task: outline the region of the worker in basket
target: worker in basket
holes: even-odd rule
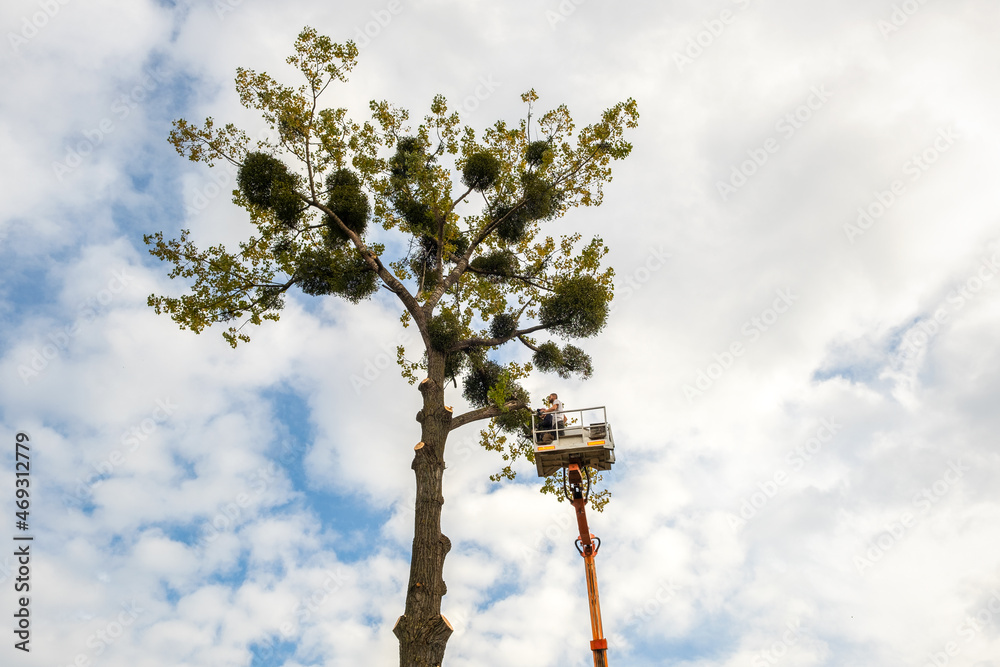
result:
[[[557,394],[553,392],[546,399],[547,407],[538,409],[537,414],[540,419],[540,440],[544,443],[550,442],[556,438],[556,429],[561,435],[566,424],[567,418],[565,414],[557,414],[564,410],[564,405],[558,398]]]

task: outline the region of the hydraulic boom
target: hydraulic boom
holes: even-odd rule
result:
[[[590,533],[585,510],[590,486],[589,473],[585,484],[578,464],[569,464],[566,473],[566,495],[575,509],[579,530],[579,537],[576,541],[576,548],[584,559],[593,639],[590,644],[595,667],[607,667],[607,642],[603,634],[595,560],[601,544],[600,539]]]
[[[604,406],[544,413],[540,410],[532,417],[532,438],[535,445],[535,461],[539,477],[545,477],[564,469],[564,493],[575,509],[579,530],[579,537],[576,541],[576,548],[584,559],[593,639],[590,643],[595,667],[607,667],[607,642],[603,633],[595,561],[601,543],[600,539],[590,533],[585,510],[591,487],[590,470],[609,471],[615,461],[614,442]]]

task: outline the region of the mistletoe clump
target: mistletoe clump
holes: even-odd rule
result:
[[[333,294],[338,295],[353,303],[357,303],[372,296],[378,289],[377,275],[363,259],[353,249],[342,249],[330,250],[322,248],[305,250],[298,258],[298,267],[295,277],[299,286],[305,294],[316,296]]]
[[[527,392],[515,381],[511,378],[506,368],[494,361],[480,357],[470,360],[471,369],[467,374],[464,381],[463,395],[470,404],[479,407],[503,405],[511,401],[527,404],[529,400]]]
[[[550,142],[546,140],[537,140],[529,144],[525,152],[525,161],[530,165],[534,167],[538,167],[542,165],[544,161],[546,152],[551,150]]]
[[[516,315],[508,313],[502,312],[494,316],[490,323],[489,332],[490,336],[495,339],[506,339],[512,337],[518,329],[518,319]]]
[[[370,207],[368,198],[362,189],[359,176],[350,169],[340,168],[326,178],[326,184],[328,200],[327,205],[334,215],[349,229],[360,236],[365,232],[369,221]],[[325,220],[328,241],[333,244],[340,244],[349,240],[349,236],[331,215],[327,214]]]
[[[531,220],[523,207],[515,208],[511,206],[497,206],[492,216],[494,220],[499,220],[496,231],[497,237],[502,243],[510,245],[518,244],[526,237]]]
[[[550,341],[539,345],[532,358],[535,368],[543,372],[554,372],[564,379],[568,379],[574,375],[578,375],[582,379],[589,379],[593,372],[592,359],[581,349],[572,345],[566,345],[561,350],[556,343]]]
[[[517,257],[511,252],[504,250],[498,250],[480,255],[473,260],[470,265],[475,272],[485,275],[493,282],[501,282],[515,275],[518,265]]]
[[[528,171],[521,175],[521,179],[523,190],[523,205],[524,215],[530,220],[550,219],[557,213],[561,196],[554,186],[537,173]]]
[[[590,276],[583,275],[561,281],[556,284],[553,294],[542,302],[539,314],[540,321],[549,329],[566,337],[585,338],[595,335],[602,330],[606,322],[609,310],[609,295],[607,289]]]
[[[242,194],[252,205],[272,211],[278,221],[291,229],[297,226],[306,207],[296,190],[299,178],[291,173],[285,164],[273,156],[260,152],[248,153],[238,171],[237,184]]]
[[[481,151],[473,154],[469,157],[463,169],[463,183],[468,187],[478,191],[483,191],[491,187],[496,180],[500,170],[500,164],[498,159],[489,153]]]
[[[444,310],[429,321],[427,327],[428,339],[432,349],[442,352],[447,352],[457,344],[462,339],[463,329],[456,313],[450,310]]]

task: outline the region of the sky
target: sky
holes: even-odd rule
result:
[[[1000,656],[1000,499],[998,493],[1000,270],[1000,51],[996,39],[1000,5],[986,0],[726,0],[661,2],[380,0],[349,3],[243,0],[9,0],[0,11],[0,404],[3,526],[0,530],[0,664],[33,667],[292,667],[396,664],[398,647],[390,629],[402,612],[413,520],[412,448],[418,439],[419,393],[398,375],[394,348],[419,342],[386,292],[360,305],[293,293],[280,320],[251,331],[254,341],[233,351],[215,328],[195,336],[146,306],[147,296],[184,290],[143,245],[143,234],[189,228],[198,244],[234,243],[249,233],[245,212],[232,203],[233,171],[186,161],[166,142],[172,120],[213,118],[260,132],[265,124],[239,104],[232,80],[239,65],[295,82],[284,60],[304,25],[361,49],[349,83],[332,88],[326,102],[367,120],[369,100],[388,99],[421,117],[440,92],[475,130],[523,117],[520,94],[534,87],[544,109],[566,103],[582,126],[619,101],[635,97],[641,116],[631,157],[618,165],[600,208],[571,210],[550,232],[603,237],[616,273],[616,300],[606,330],[586,344],[596,369],[589,382],[535,375],[525,384],[536,400],[555,390],[568,407],[607,406],[618,462],[604,480],[613,500],[590,524],[603,543],[596,562],[610,665],[704,667],[999,667]],[[477,426],[466,426],[448,439],[443,529],[452,541],[442,611],[455,628],[445,659],[450,667],[591,665],[585,579],[570,507],[540,493],[532,465],[521,463],[515,482],[491,483],[504,461],[478,446]],[[16,528],[16,465],[30,460],[28,530]],[[30,653],[15,648],[20,609],[27,608]],[[29,575],[20,583],[17,550],[27,546]],[[460,389],[446,397],[464,411]]]

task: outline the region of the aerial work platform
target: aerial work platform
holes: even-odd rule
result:
[[[608,643],[604,635],[600,606],[595,559],[602,541],[591,533],[586,515],[586,507],[591,491],[591,470],[610,470],[615,461],[614,442],[604,406],[574,410],[567,410],[544,413],[539,409],[532,415],[532,436],[536,466],[539,476],[546,477],[562,470],[563,492],[574,508],[580,533],[575,543],[578,551],[584,560],[593,640],[589,643],[595,667],[608,667],[607,657]]]
[[[615,461],[614,443],[610,425],[607,421],[605,406],[546,413],[535,412],[532,417],[532,434],[535,451],[536,468],[540,477],[546,477],[572,464],[601,471],[610,470]],[[553,416],[551,425],[547,423],[549,414]]]

